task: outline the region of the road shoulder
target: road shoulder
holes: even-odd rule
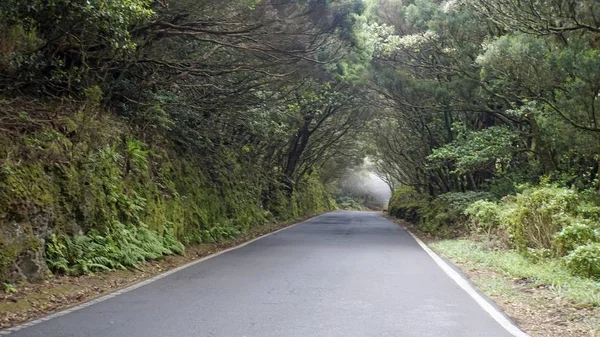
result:
[[[574,300],[567,297],[567,292],[530,277],[524,277],[508,272],[501,263],[493,263],[490,254],[511,254],[507,252],[492,252],[486,253],[486,249],[477,249],[481,244],[468,239],[443,241],[422,232],[413,226],[401,220],[390,217],[388,218],[403,227],[434,251],[442,258],[450,263],[475,286],[478,291],[490,299],[524,331],[534,337],[600,337],[600,308],[591,304],[585,299]],[[499,261],[510,257],[501,255],[496,259]],[[591,292],[588,296],[598,296]]]

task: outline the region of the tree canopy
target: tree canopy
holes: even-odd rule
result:
[[[375,124],[374,138],[380,171],[398,182],[434,194],[456,191],[485,189],[500,181],[510,180],[512,185],[525,182],[535,182],[543,175],[549,175],[570,185],[598,189],[599,132],[597,111],[600,84],[598,34],[600,7],[596,1],[485,1],[436,1],[418,0],[414,1],[379,1],[373,9],[374,21],[370,27],[377,44],[372,69],[372,88],[380,94],[382,108],[386,111]]]

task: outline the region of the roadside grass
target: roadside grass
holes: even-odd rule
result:
[[[458,240],[445,240],[429,244],[432,248],[442,255],[457,263],[470,266],[474,268],[488,268],[505,274],[515,279],[520,279],[534,287],[546,287],[560,297],[569,301],[578,306],[585,306],[596,307],[600,306],[600,282],[589,279],[573,276],[558,259],[546,259],[538,261],[534,261],[512,250],[493,250],[487,249],[480,243],[466,239]],[[508,287],[500,280],[491,279],[479,285],[485,293],[500,293],[509,291]]]

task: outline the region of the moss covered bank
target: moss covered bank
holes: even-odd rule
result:
[[[0,133],[0,281],[9,282],[20,280],[38,281],[51,271],[72,274],[81,274],[108,269],[134,267],[145,260],[182,252],[184,243],[215,242],[232,237],[266,221],[290,219],[315,213],[335,207],[316,173],[306,177],[292,192],[284,189],[277,168],[270,172],[259,166],[244,151],[218,150],[210,155],[210,160],[203,160],[204,154],[181,151],[156,133],[150,135],[131,128],[113,115],[103,114],[95,102],[88,102],[74,110],[55,105],[37,105],[35,109],[45,109],[51,118],[34,120],[30,116],[31,106],[1,101],[2,109],[11,109],[12,116],[18,116],[9,131]],[[24,127],[19,128],[19,119]]]

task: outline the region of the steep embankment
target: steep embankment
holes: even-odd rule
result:
[[[97,101],[91,99],[75,107],[56,103],[33,103],[22,100],[1,101],[1,107],[11,118],[0,135],[0,280],[5,282],[23,279],[34,281],[41,279],[50,271],[73,274],[136,266],[143,261],[181,252],[184,243],[215,242],[233,237],[269,219],[285,220],[311,214],[334,207],[317,176],[310,176],[290,195],[277,180],[277,172],[266,172],[242,151],[221,151],[210,154],[209,160],[201,153],[188,153],[156,133],[134,132],[129,125],[100,109]]]

